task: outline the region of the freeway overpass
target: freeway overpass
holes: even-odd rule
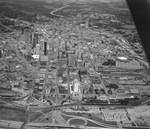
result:
[[[138,106],[149,103],[150,101],[150,97],[148,96],[144,96],[146,97],[143,97],[138,100],[131,102],[130,103],[126,105],[122,105],[118,103],[112,103],[110,104],[106,103],[102,103],[96,104],[90,103],[88,104],[84,102],[77,102],[69,104],[61,105],[55,105],[57,106],[51,105],[43,105],[35,106],[37,105],[33,106],[27,105],[25,106],[13,103],[14,102],[8,102],[4,100],[3,100],[4,102],[9,104],[10,106],[12,105],[17,108],[17,107],[20,108],[24,109],[24,110],[28,109],[30,111],[42,111],[47,112],[53,110],[59,110],[74,106],[96,106],[100,108],[111,108],[109,107],[118,108],[122,108],[131,107]]]
[[[44,106],[46,107],[40,106],[42,107],[34,106],[29,106],[29,110],[33,111],[38,110],[45,112],[48,112],[52,110],[59,110],[74,106],[82,106],[80,105],[85,106],[92,106],[100,108],[115,108],[113,109],[118,108],[122,108],[133,107],[142,105],[146,104],[150,102],[150,97],[145,96],[145,97],[142,98],[136,101],[132,102],[130,102],[130,103],[126,105],[122,105],[118,103],[113,103],[115,104],[111,103],[112,104],[102,103],[96,104],[90,103],[88,104],[84,102],[77,102],[70,104],[63,105],[53,106]]]

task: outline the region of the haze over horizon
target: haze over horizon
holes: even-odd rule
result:
[[[72,2],[89,2],[93,1],[106,2],[125,2],[125,0],[43,0],[47,2],[59,1]]]

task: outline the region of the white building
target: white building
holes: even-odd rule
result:
[[[81,101],[82,99],[82,95],[80,87],[81,86],[79,81],[76,79],[75,78],[72,85],[71,84],[70,87],[70,91],[72,95],[72,99],[75,100],[77,100]],[[72,89],[71,86],[73,87]]]

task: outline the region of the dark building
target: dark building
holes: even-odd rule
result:
[[[2,58],[2,50],[0,50],[0,58]]]
[[[44,42],[44,55],[47,55],[47,42]]]
[[[102,64],[102,65],[106,66],[110,66],[111,67],[112,66],[116,66],[116,61],[111,59],[108,59],[107,61]]]
[[[106,88],[115,89],[115,90],[119,88],[118,85],[114,84],[110,83],[112,84],[108,84],[107,83]]]
[[[30,40],[30,43],[33,44],[33,37],[34,39],[32,32],[29,36]]]
[[[36,45],[37,43],[38,45],[38,33],[36,33],[34,34],[33,43],[33,49]]]

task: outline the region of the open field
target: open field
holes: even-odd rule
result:
[[[0,106],[0,119],[7,120],[23,121],[24,121],[24,118],[23,118],[25,115],[25,111],[20,109],[12,108],[8,107]]]

